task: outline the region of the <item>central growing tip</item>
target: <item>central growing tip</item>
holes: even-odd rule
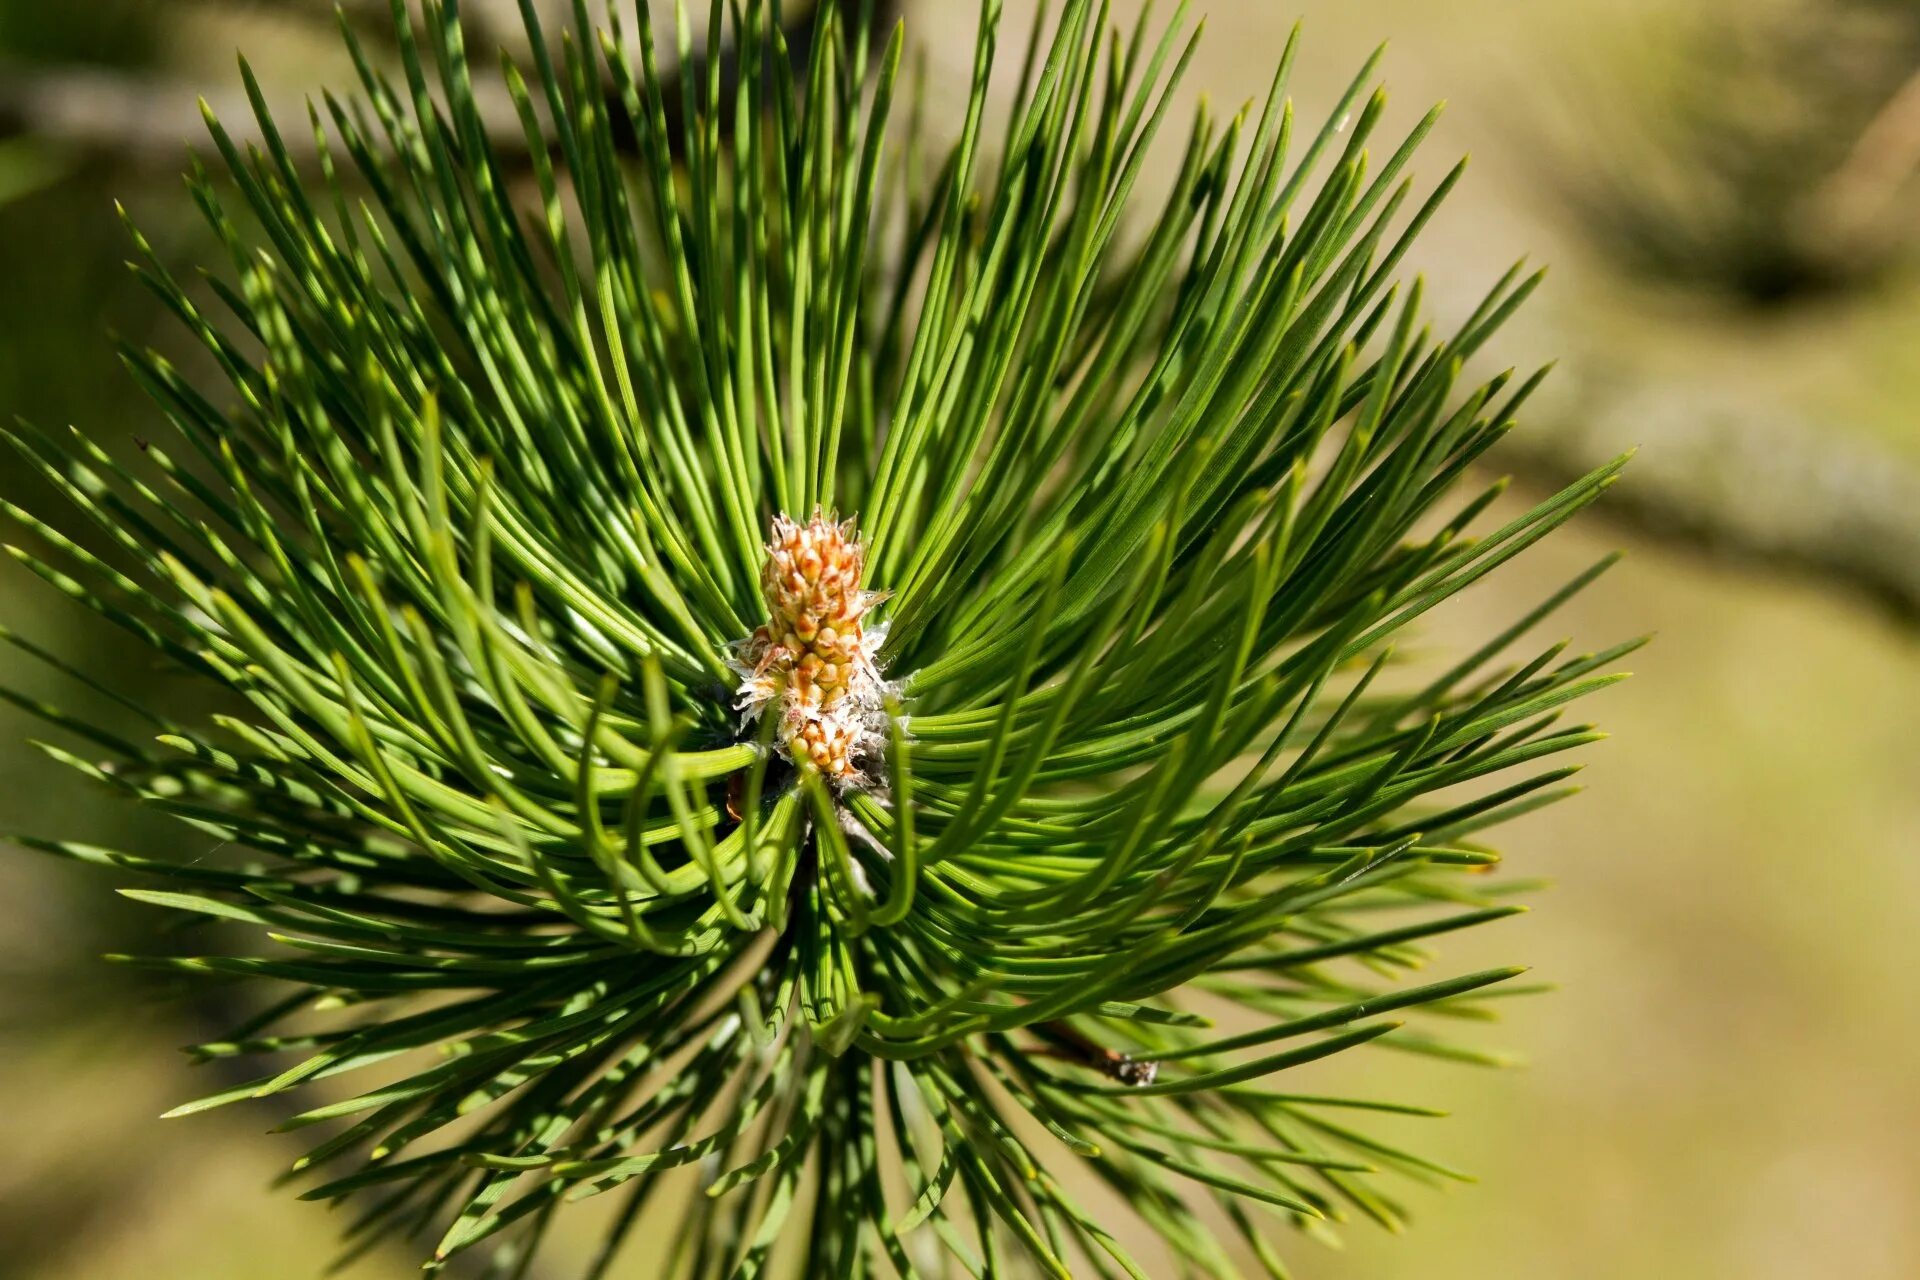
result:
[[[782,513],[773,519],[760,581],[769,620],[740,645],[735,669],[742,678],[737,706],[750,722],[770,710],[779,717],[774,743],[795,764],[805,761],[843,786],[869,783],[866,766],[879,758],[885,738],[887,686],[876,662],[885,627],[866,625],[866,616],[881,596],[861,590],[865,553],[851,520],[836,522],[818,510],[803,524]]]

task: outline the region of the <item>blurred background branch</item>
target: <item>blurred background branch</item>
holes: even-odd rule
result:
[[[198,103],[203,99],[240,146],[258,145],[263,139],[243,92],[201,92],[198,86],[173,76],[88,66],[32,67],[0,61],[0,139],[26,139],[40,144],[44,154],[84,157],[126,173],[180,173],[189,147],[201,145],[206,135]],[[513,104],[501,86],[488,84],[477,100],[496,146],[508,160],[525,157],[526,140]],[[308,166],[318,163],[317,142],[290,101],[281,115],[284,141],[297,164]]]
[[[384,42],[390,42],[395,32],[391,0],[205,0],[231,9],[279,14],[293,20],[330,26],[342,19]],[[525,52],[524,28],[519,15],[518,0],[461,0],[460,13],[462,24],[472,49],[488,51],[503,48]],[[565,12],[565,6],[554,5],[551,0],[534,0],[535,12],[557,17]],[[417,20],[422,10],[419,0],[405,0]]]
[[[1743,402],[1724,388],[1649,382],[1599,390],[1576,400],[1561,415],[1523,427],[1502,444],[1500,460],[1523,483],[1549,493],[1617,456],[1623,442],[1648,441],[1630,472],[1631,482],[1616,486],[1595,510],[1664,546],[1683,545],[1760,571],[1801,576],[1867,603],[1908,628],[1920,629],[1920,468],[1870,439]]]

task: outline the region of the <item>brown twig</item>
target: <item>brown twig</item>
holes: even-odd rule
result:
[[[1155,1061],[1138,1059],[1097,1043],[1066,1021],[1055,1021],[1033,1025],[1030,1031],[1050,1044],[1050,1054],[1097,1071],[1122,1084],[1140,1086],[1152,1084],[1156,1078],[1159,1064]]]

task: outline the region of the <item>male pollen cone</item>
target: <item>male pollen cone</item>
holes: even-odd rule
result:
[[[770,619],[745,643],[740,705],[752,718],[777,700],[781,719],[776,741],[793,762],[809,761],[824,775],[847,782],[861,779],[860,761],[878,745],[883,687],[873,656],[879,644],[862,620],[879,597],[860,589],[865,557],[852,520],[836,523],[817,510],[804,525],[781,513],[773,521],[760,583]]]

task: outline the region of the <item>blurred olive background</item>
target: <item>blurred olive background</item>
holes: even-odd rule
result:
[[[1423,1148],[1480,1176],[1481,1186],[1412,1197],[1419,1221],[1407,1239],[1351,1227],[1343,1254],[1302,1239],[1290,1252],[1307,1280],[1832,1276],[1874,1280],[1920,1277],[1920,605],[1898,591],[1920,564],[1920,332],[1920,4],[1910,0],[1449,0],[1211,0],[1208,33],[1183,94],[1225,112],[1262,91],[1295,16],[1307,22],[1294,96],[1314,120],[1377,41],[1393,39],[1383,72],[1402,128],[1441,97],[1451,103],[1420,168],[1429,181],[1470,150],[1470,175],[1417,251],[1439,317],[1460,317],[1515,256],[1554,263],[1551,283],[1497,344],[1501,360],[1566,359],[1509,458],[1522,497],[1579,462],[1639,443],[1645,485],[1540,546],[1428,628],[1435,649],[1484,636],[1613,545],[1632,554],[1552,623],[1587,648],[1653,629],[1632,679],[1590,710],[1616,736],[1588,754],[1587,793],[1506,832],[1511,868],[1557,882],[1534,912],[1447,947],[1450,971],[1521,958],[1561,992],[1521,1003],[1483,1038],[1528,1060],[1505,1075],[1377,1053],[1354,1088],[1451,1107]],[[110,894],[114,881],[4,849],[0,869],[0,1280],[307,1280],[325,1268],[334,1224],[322,1210],[265,1189],[297,1148],[246,1107],[163,1124],[159,1112],[208,1088],[175,1047],[213,1032],[211,998],[103,966],[99,954],[154,944],[163,923]],[[127,270],[116,198],[180,266],[215,262],[178,180],[201,91],[237,118],[232,51],[244,46],[292,119],[306,91],[347,78],[319,0],[0,0],[0,410],[124,446],[158,425],[115,359],[113,337],[185,351]],[[41,726],[0,703],[0,828],[138,842],[195,858],[189,833],[146,826],[32,749]],[[0,623],[183,714],[195,705],[139,652],[9,563],[0,569]],[[927,53],[936,104],[961,93],[974,7],[963,0],[907,0],[908,31]],[[27,693],[112,716],[87,689],[11,655],[0,676]],[[413,1275],[418,1258],[397,1250],[358,1262],[355,1278]],[[0,498],[38,498],[10,459],[0,462]],[[564,1249],[540,1274],[569,1275]],[[1009,0],[1012,31],[1032,6]]]

